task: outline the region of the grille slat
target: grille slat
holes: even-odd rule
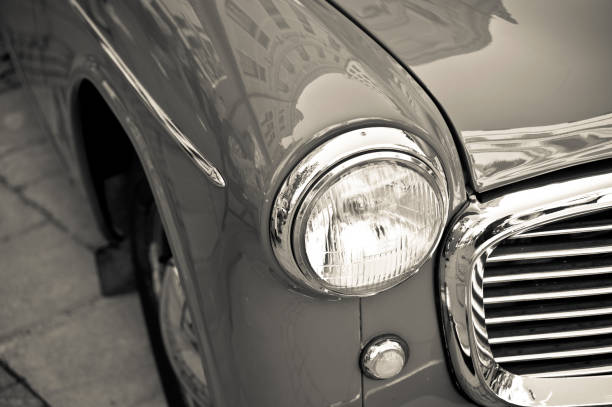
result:
[[[578,337],[612,334],[612,326],[609,327],[586,329],[570,331],[564,331],[548,332],[535,334],[521,335],[517,335],[493,338],[489,338],[489,343],[492,345],[507,343],[522,342],[544,340]]]
[[[527,376],[546,378],[562,377],[575,376],[598,375],[612,372],[612,365],[605,365],[607,366],[602,366],[590,368],[574,369],[565,370],[559,371],[555,371],[540,373],[527,374]]]
[[[569,248],[563,248],[544,250],[525,251],[517,250],[510,250],[500,251],[491,255],[487,260],[488,263],[495,263],[513,261],[518,261],[555,258],[562,257],[583,256],[608,253],[612,253],[612,245],[604,245],[602,246],[592,246]]]
[[[494,360],[508,371],[518,374],[541,377],[575,376],[612,373],[612,210],[608,209],[547,224],[508,238],[500,243],[489,255],[484,265],[482,300],[486,333]]]
[[[523,361],[533,361],[558,358],[569,358],[583,356],[590,356],[612,353],[612,346],[600,347],[563,351],[542,353],[495,357],[495,361],[499,363]]]
[[[612,307],[607,307],[605,308],[597,308],[569,311],[564,311],[547,313],[525,314],[512,315],[500,317],[485,318],[485,324],[490,325],[531,321],[548,320],[552,319],[573,318],[587,317],[601,315],[612,315]]]
[[[576,277],[594,275],[607,274],[612,273],[612,266],[608,267],[580,268],[575,269],[559,270],[514,274],[504,274],[486,277],[484,279],[484,285],[522,281],[531,281],[536,280]]]
[[[540,230],[532,232],[525,232],[511,237],[510,239],[522,239],[538,237],[566,235],[582,233],[586,233],[608,231],[612,231],[612,224],[600,224],[598,225],[588,225],[569,227],[565,227],[553,228],[546,230]]]
[[[522,294],[488,297],[484,298],[484,304],[494,304],[527,301],[535,301],[551,299],[556,299],[591,296],[596,295],[612,294],[612,286],[608,287],[594,288],[588,289],[570,290],[547,292],[541,292]]]
[[[590,329],[594,329],[612,327],[612,323],[608,314],[588,317],[559,319],[542,320],[492,325],[488,325],[487,329],[487,337],[492,340],[503,337],[514,338],[529,335],[545,335],[560,332],[582,331]]]

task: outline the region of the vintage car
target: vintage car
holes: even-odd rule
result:
[[[0,4],[2,34],[17,69],[33,95],[51,137],[89,201],[109,245],[97,253],[103,292],[111,295],[138,286],[164,386],[170,406],[550,406],[612,405],[612,2],[607,0],[526,1],[518,0],[3,0]],[[124,267],[130,255],[134,266]]]

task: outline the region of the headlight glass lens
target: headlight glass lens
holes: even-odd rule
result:
[[[377,292],[414,273],[428,257],[439,238],[446,211],[441,198],[441,191],[433,184],[422,169],[406,161],[386,159],[368,162],[347,169],[331,179],[326,180],[304,212],[302,223],[304,257],[312,270],[325,286],[334,291],[345,294],[360,295]]]

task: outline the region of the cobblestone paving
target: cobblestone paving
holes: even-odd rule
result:
[[[24,89],[14,88],[0,91],[0,282],[0,407],[30,406],[74,407],[101,406],[166,406],[151,355],[138,300],[135,294],[106,298],[100,296],[92,250],[104,243],[94,227],[92,218],[84,199],[75,187],[32,111]]]

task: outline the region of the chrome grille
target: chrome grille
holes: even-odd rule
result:
[[[482,279],[484,312],[485,334],[482,339],[488,342],[494,361],[504,369],[517,375],[541,377],[569,377],[612,373],[612,210],[607,209],[550,223],[507,238],[495,247],[487,256]]]
[[[457,381],[465,393],[480,405],[502,407],[510,405],[534,407],[543,405],[554,407],[612,405],[612,296],[612,174],[602,168],[583,176],[540,184],[499,194],[479,197],[473,196],[453,221],[440,256],[440,307],[448,353]]]

